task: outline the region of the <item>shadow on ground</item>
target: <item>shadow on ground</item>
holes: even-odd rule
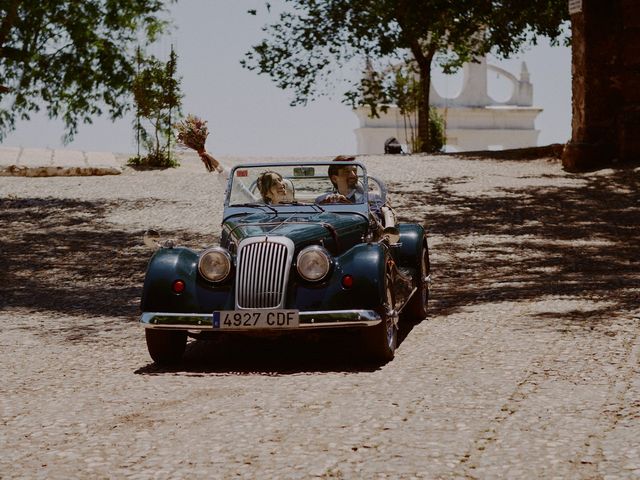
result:
[[[71,315],[106,316],[138,316],[139,301],[146,265],[153,252],[142,244],[143,231],[123,231],[105,221],[106,214],[111,210],[132,203],[139,207],[138,202],[96,202],[38,198],[34,199],[0,199],[0,224],[2,231],[0,242],[0,272],[3,288],[0,298],[0,308],[23,308],[36,311],[48,311]],[[174,232],[175,236],[183,242],[202,240],[195,235],[184,232]]]
[[[457,193],[453,185],[460,183],[461,179],[439,178],[429,192],[402,190],[393,197],[402,205],[398,209],[401,221],[414,221],[414,217],[405,213],[413,205],[427,205],[426,224],[431,236],[438,239],[438,249],[432,256],[432,269],[435,282],[432,292],[432,314],[448,314],[468,305],[482,303],[531,301],[552,295],[594,300],[605,303],[598,313],[601,318],[614,311],[637,310],[640,300],[640,242],[637,235],[640,230],[640,205],[639,174],[630,170],[621,170],[609,175],[584,177],[586,185],[578,187],[529,187],[525,189],[498,189],[489,196],[470,196]]]
[[[362,348],[362,342],[355,333],[334,332],[288,335],[278,337],[240,338],[233,336],[218,335],[212,339],[193,341],[188,344],[183,360],[177,367],[164,367],[151,363],[139,369],[134,373],[145,375],[184,374],[194,376],[205,376],[215,374],[274,375],[287,375],[312,372],[333,372],[352,373],[376,370],[383,365],[366,360],[366,353]]]
[[[431,315],[447,314],[469,305],[481,303],[532,301],[550,295],[561,295],[601,301],[599,315],[638,308],[640,241],[640,201],[638,173],[622,170],[609,175],[587,176],[583,186],[507,188],[494,190],[491,196],[473,196],[459,192],[453,185],[473,179],[437,178],[426,191],[413,190],[415,184],[391,185],[400,221],[414,222],[418,218],[427,225],[431,236],[438,239],[437,250],[432,251],[432,270],[435,283],[432,292]],[[111,210],[119,208],[146,208],[141,201],[96,202],[54,199],[5,199],[0,199],[0,274],[3,287],[0,299],[0,308],[18,308],[69,315],[127,317],[135,322],[145,269],[152,252],[142,245],[142,232],[119,229],[104,219]],[[203,245],[210,240],[189,232],[175,231],[168,234],[185,244]]]

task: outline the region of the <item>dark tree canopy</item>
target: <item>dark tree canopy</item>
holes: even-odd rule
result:
[[[464,63],[489,52],[504,57],[514,54],[526,44],[534,43],[540,34],[557,40],[562,34],[562,22],[568,18],[567,0],[486,0],[343,0],[285,0],[285,8],[276,21],[263,29],[267,37],[248,52],[244,65],[261,73],[270,75],[279,87],[293,92],[293,104],[302,104],[326,92],[326,88],[342,69],[358,60],[362,70],[366,58],[369,67],[368,76],[352,82],[345,99],[354,106],[367,105],[375,116],[379,106],[389,100],[389,73],[392,65],[400,63],[411,65],[419,77],[421,97],[419,101],[419,136],[425,149],[428,144],[428,113],[431,67],[434,61],[441,65],[447,73],[453,71]]]
[[[79,122],[90,123],[92,117],[107,112],[114,119],[120,117],[129,107],[131,84],[136,72],[136,47],[154,40],[167,25],[162,16],[166,4],[174,0],[0,0],[0,118],[0,140],[14,128],[16,119],[28,119],[30,114],[44,107],[51,118],[63,118],[67,129],[67,140],[77,132]]]

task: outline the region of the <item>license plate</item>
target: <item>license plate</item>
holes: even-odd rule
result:
[[[290,328],[297,328],[299,325],[299,314],[298,310],[236,310],[234,311],[217,311],[213,313],[213,327],[221,329],[267,329]]]

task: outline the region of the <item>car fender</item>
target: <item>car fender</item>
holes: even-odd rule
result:
[[[197,271],[198,253],[190,249],[182,247],[159,249],[150,260],[146,273],[141,301],[141,311],[174,312],[210,312],[216,309],[233,309],[233,296],[231,292],[231,284],[222,283],[211,289],[211,284],[202,279]],[[177,280],[182,280],[186,288],[180,293],[173,292],[172,285]]]
[[[355,281],[351,293],[360,296],[371,296],[375,293],[377,297],[375,303],[379,304],[383,301],[385,293],[385,283],[386,261],[388,257],[386,253],[387,248],[380,244],[369,243],[357,245],[338,258],[337,268],[340,279],[345,275],[349,274],[353,276]]]
[[[419,260],[421,251],[423,244],[426,239],[426,233],[423,227],[418,224],[401,223],[397,225],[400,234],[400,238],[397,246],[392,247],[393,257],[397,264],[401,267],[408,267],[414,270]]]
[[[360,308],[365,309],[379,309],[384,301],[384,287],[385,265],[387,257],[385,253],[386,247],[376,243],[366,243],[357,245],[333,259],[333,266],[330,276],[326,279],[319,283],[305,282],[298,278],[292,282],[289,290],[287,303],[301,310],[334,310]],[[348,288],[342,284],[342,280],[345,275],[350,275],[354,281],[352,287]]]

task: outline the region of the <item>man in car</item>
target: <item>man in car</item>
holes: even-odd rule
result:
[[[333,187],[333,191],[323,194],[316,199],[316,203],[361,203],[365,201],[365,194],[362,185],[358,180],[357,170],[357,166],[352,164],[340,164],[340,162],[351,162],[355,160],[354,156],[339,155],[332,161],[337,163],[331,165],[328,170],[328,175]],[[379,195],[369,194],[369,207],[371,211],[385,227],[390,227],[395,225],[395,214],[392,209],[383,203]]]
[[[328,170],[328,176],[334,188],[332,192],[325,193],[316,199],[316,203],[362,203],[364,200],[364,192],[362,186],[358,181],[357,166],[350,164],[341,164],[337,162],[350,162],[355,160],[356,157],[340,155],[333,160],[337,164],[332,164]]]

